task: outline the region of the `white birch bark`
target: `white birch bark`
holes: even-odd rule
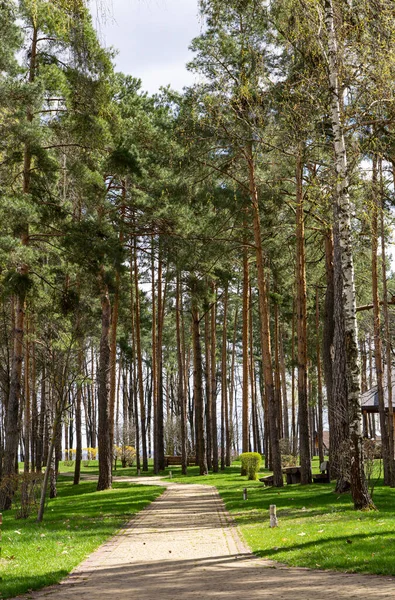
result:
[[[331,100],[331,118],[334,141],[334,149],[336,173],[337,177],[334,212],[338,220],[341,255],[340,264],[334,267],[341,269],[343,286],[342,296],[345,331],[347,387],[350,424],[351,458],[350,472],[351,476],[351,490],[355,507],[360,509],[374,507],[367,489],[363,467],[362,442],[362,417],[360,401],[360,374],[358,353],[355,284],[351,232],[351,210],[350,206],[347,156],[341,112],[340,96],[343,88],[339,85],[338,64],[339,56],[334,17],[333,0],[324,0],[325,20],[328,43],[328,54],[329,84]]]

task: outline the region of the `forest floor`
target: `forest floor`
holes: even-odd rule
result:
[[[259,558],[247,547],[216,488],[211,485],[176,483],[172,479],[140,478],[128,481],[156,485],[166,485],[166,491],[144,510],[134,517],[122,531],[103,545],[78,567],[62,584],[23,596],[30,599],[69,600],[102,600],[106,598],[113,600],[136,597],[140,600],[162,600],[209,598],[235,600],[244,597],[251,599],[279,598],[285,600],[307,600],[314,597],[323,600],[350,600],[362,597],[372,600],[394,597],[395,578],[333,572],[289,567],[265,558]],[[269,535],[270,531],[266,521],[264,534]]]

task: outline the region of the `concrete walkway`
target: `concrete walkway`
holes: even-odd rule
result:
[[[395,578],[341,574],[286,567],[254,557],[242,541],[215,488],[208,486],[165,483],[153,477],[148,480],[129,480],[137,483],[164,484],[167,488],[163,495],[135,517],[122,531],[98,549],[59,585],[26,595],[20,598],[58,600],[222,600],[263,600],[271,598],[290,600],[361,600],[395,599]]]

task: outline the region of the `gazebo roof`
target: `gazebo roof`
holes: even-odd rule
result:
[[[361,406],[363,411],[377,413],[379,412],[378,395],[378,389],[376,385],[362,394],[361,397]],[[388,387],[385,381],[384,390],[384,404],[387,409],[388,407]],[[395,376],[392,379],[392,394],[393,404],[395,404],[394,400],[395,386]]]

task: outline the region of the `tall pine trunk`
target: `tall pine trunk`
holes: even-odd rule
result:
[[[158,266],[158,308],[157,323],[158,327],[157,340],[157,415],[156,432],[157,440],[158,466],[159,470],[165,469],[164,450],[164,410],[163,405],[164,401],[163,394],[163,352],[162,348],[163,342],[164,314],[167,284],[163,290],[162,282],[163,264],[160,250]]]
[[[310,441],[308,405],[307,336],[307,310],[306,287],[305,256],[304,211],[304,204],[302,178],[303,168],[301,149],[300,147],[297,154],[296,177],[296,243],[297,247],[296,254],[297,274],[296,278],[297,286],[297,301],[298,371],[298,389],[300,452],[301,478],[301,484],[310,484],[312,479],[311,468]]]
[[[196,283],[192,282],[192,330],[193,338],[194,392],[195,416],[196,444],[196,459],[199,466],[200,475],[207,474],[206,439],[205,441],[204,418],[203,381],[203,374],[200,330],[200,322],[196,287]]]
[[[112,453],[110,427],[110,339],[111,313],[111,308],[108,288],[104,278],[103,268],[100,276],[101,306],[101,313],[102,317],[100,347],[99,363],[99,367],[97,375],[98,385],[98,440],[99,462],[99,475],[97,489],[99,491],[111,488],[112,482]]]
[[[218,474],[219,468],[218,443],[217,420],[217,385],[216,372],[217,368],[216,353],[216,290],[215,285],[213,282],[212,287],[213,296],[215,296],[215,300],[213,302],[210,313],[211,329],[211,358],[210,362],[211,366],[211,408],[212,430],[212,442],[213,464],[213,472]]]
[[[136,351],[138,382],[138,394],[140,407],[141,429],[142,453],[142,467],[143,471],[148,471],[147,441],[146,430],[146,413],[144,399],[143,370],[141,339],[140,308],[139,283],[137,252],[137,240],[135,237],[134,242],[134,277],[135,297],[134,295],[135,321]]]
[[[249,288],[250,290],[249,279],[248,248],[246,243],[243,248],[243,297],[242,320],[242,452],[249,452],[249,355]],[[246,221],[244,218],[244,230],[247,226]]]
[[[207,461],[208,471],[212,470],[212,413],[211,396],[212,398],[211,389],[211,337],[210,316],[210,312],[206,311],[204,319],[205,345],[205,381],[206,385],[205,388],[206,392],[205,399],[206,426],[207,440]]]
[[[184,369],[183,348],[181,330],[181,323],[182,299],[182,295],[180,279],[180,275],[177,271],[176,290],[176,327],[177,349],[178,379],[178,400],[181,416],[181,449],[182,471],[183,476],[187,474],[187,465],[188,461],[187,450],[187,426],[186,403],[185,388],[184,384],[185,374]]]
[[[317,372],[317,384],[318,406],[318,422],[317,426],[318,440],[318,452],[320,464],[324,461],[323,425],[323,395],[322,380],[321,357],[320,346],[321,348],[320,333],[320,321],[319,298],[319,290],[317,285],[316,294],[316,350]]]
[[[255,177],[255,169],[253,151],[251,142],[247,155],[250,191],[252,205],[254,240],[255,244],[257,273],[259,297],[260,329],[262,360],[264,371],[265,393],[268,404],[269,435],[271,450],[271,461],[273,472],[274,482],[274,486],[279,487],[283,487],[283,480],[279,439],[278,435],[279,417],[279,408],[276,404],[273,376],[270,326],[269,317],[269,302],[267,290],[266,274],[262,244],[258,194]]]

